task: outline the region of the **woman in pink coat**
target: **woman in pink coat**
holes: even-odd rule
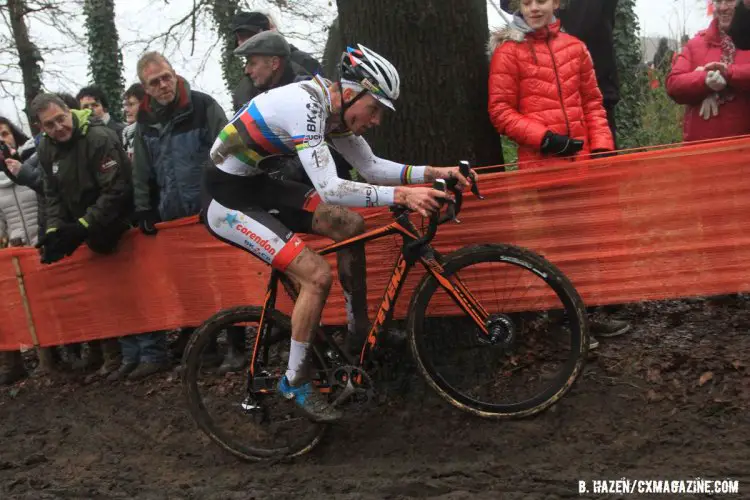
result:
[[[676,59],[666,82],[668,94],[678,103],[686,105],[683,130],[684,141],[692,141],[750,134],[750,51],[738,50],[728,32],[735,15],[737,0],[714,0],[714,18],[709,27],[690,40]]]

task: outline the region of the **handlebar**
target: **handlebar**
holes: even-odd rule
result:
[[[460,223],[457,217],[461,210],[463,198],[463,192],[457,188],[458,179],[454,177],[447,179],[438,179],[433,182],[433,189],[439,190],[445,192],[450,191],[454,196],[454,200],[441,200],[440,205],[441,209],[443,204],[448,203],[448,208],[443,216],[440,215],[440,209],[431,215],[427,230],[422,237],[409,244],[410,248],[419,247],[428,243],[434,238],[438,226],[450,220]],[[461,161],[459,164],[459,170],[462,175],[468,179],[471,179],[471,192],[479,199],[485,199],[479,192],[477,177],[471,178],[471,167],[469,161]]]

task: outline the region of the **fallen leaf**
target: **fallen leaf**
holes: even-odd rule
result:
[[[659,369],[657,368],[649,368],[647,372],[647,380],[651,382],[657,382],[661,380],[661,373]]]
[[[656,402],[660,401],[665,398],[663,396],[658,394],[652,389],[650,389],[647,393],[647,400],[651,402]]]
[[[736,370],[740,370],[741,368],[745,366],[742,362],[738,360],[734,360],[732,363],[732,365]]]
[[[697,385],[702,386],[709,381],[713,379],[713,373],[710,371],[708,371],[702,374]]]

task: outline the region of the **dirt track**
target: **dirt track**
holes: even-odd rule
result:
[[[418,384],[405,400],[395,400],[374,412],[362,425],[341,427],[311,454],[288,464],[258,465],[240,463],[214,446],[197,431],[184,408],[179,383],[168,374],[145,384],[113,386],[102,384],[86,387],[73,383],[40,386],[33,381],[0,391],[0,498],[153,498],[250,499],[331,498],[336,499],[429,498],[452,499],[475,498],[542,499],[578,497],[578,479],[607,478],[654,479],[731,478],[739,480],[740,494],[724,498],[750,498],[750,307],[748,297],[734,297],[630,306],[620,314],[632,320],[636,328],[629,336],[604,342],[574,390],[555,407],[535,419],[512,422],[483,421],[456,411]]]

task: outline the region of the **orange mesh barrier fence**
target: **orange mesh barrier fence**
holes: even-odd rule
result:
[[[750,289],[750,139],[743,138],[515,172],[482,175],[480,185],[486,200],[480,201],[467,193],[459,224],[443,224],[434,243],[443,253],[464,245],[484,243],[513,243],[541,253],[565,272],[589,305],[737,292]],[[30,326],[34,325],[39,344],[45,346],[196,325],[223,307],[262,303],[269,269],[249,254],[214,239],[192,218],[160,225],[159,235],[150,238],[134,230],[124,236],[116,255],[98,256],[82,246],[74,256],[50,266],[41,265],[35,249],[9,249],[0,251],[0,279],[5,307],[0,325],[0,349],[14,349],[34,343]],[[388,237],[367,244],[368,285],[371,316],[379,304],[399,248],[399,237]],[[511,281],[498,281],[494,274],[476,273],[466,280],[471,289],[501,296]],[[323,313],[326,324],[342,324],[346,321],[342,295],[337,283]],[[423,271],[417,266],[404,286],[395,317],[404,318],[411,293]],[[392,221],[387,209],[363,210],[369,229]],[[509,307],[520,310],[540,302],[534,287]],[[26,316],[13,259],[18,259],[32,321]],[[437,313],[450,314],[453,310],[444,294]],[[327,243],[324,239],[306,237],[307,244],[316,249]],[[289,312],[290,302],[280,298],[280,308]]]

